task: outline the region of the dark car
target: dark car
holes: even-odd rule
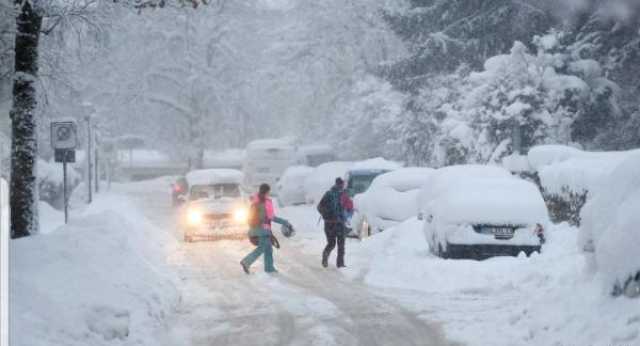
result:
[[[172,193],[172,205],[175,207],[182,205],[186,200],[189,189],[188,183],[185,177],[180,177],[171,185]]]

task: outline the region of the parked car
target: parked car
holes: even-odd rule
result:
[[[396,162],[390,161],[380,158],[374,158],[376,159],[371,159],[354,163],[352,167],[346,172],[345,177],[347,191],[352,198],[358,194],[365,192],[369,187],[375,178],[380,175],[401,168],[401,165]]]
[[[430,168],[419,168],[414,167],[400,169],[377,176],[366,191],[355,196],[354,203],[356,210],[352,219],[353,231],[354,235],[363,238],[390,228],[412,217],[417,216],[419,211],[417,199],[420,189],[428,180],[434,170]]]
[[[437,170],[421,192],[422,196],[421,217],[424,221],[424,234],[432,252],[442,258],[466,258],[483,259],[494,256],[505,255],[517,256],[521,251],[528,255],[534,252],[539,252],[544,241],[544,229],[549,223],[548,211],[538,188],[533,184],[515,177],[505,170],[495,167],[472,165],[461,165],[448,167]]]
[[[188,193],[188,189],[189,187],[186,178],[183,176],[179,176],[175,182],[171,184],[172,198],[172,205],[175,207],[182,205],[186,201]]]
[[[331,188],[337,177],[343,177],[353,164],[353,162],[335,161],[322,164],[314,169],[305,180],[304,183],[305,199],[307,204],[317,204],[327,190]]]
[[[304,184],[305,180],[314,170],[313,168],[306,166],[294,166],[287,169],[277,183],[276,188],[278,201],[281,206],[285,206],[305,204],[305,193]]]
[[[640,242],[640,212],[640,151],[631,154],[615,166],[611,173],[603,178],[599,186],[594,186],[594,190],[589,192],[593,196],[584,207],[581,212],[582,224],[580,231],[579,243],[586,252],[589,262],[600,275],[614,296],[625,295],[631,298],[640,298],[640,261],[637,255]]]
[[[296,154],[298,164],[312,167],[316,167],[324,163],[335,161],[336,157],[334,153],[334,149],[328,145],[308,145],[299,147]]]
[[[180,222],[184,233],[184,240],[188,242],[199,239],[213,240],[227,238],[244,238],[247,230],[248,199],[242,191],[241,186],[243,179],[243,175],[241,171],[230,169],[207,169],[189,172],[186,177],[189,187],[187,200],[182,210]]]

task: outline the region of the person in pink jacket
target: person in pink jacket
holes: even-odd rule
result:
[[[272,200],[269,196],[270,188],[269,184],[261,184],[258,194],[254,195],[251,200],[252,205],[251,209],[256,219],[251,226],[249,233],[249,237],[258,237],[258,246],[241,261],[240,263],[245,273],[250,274],[250,267],[260,256],[264,254],[264,270],[268,273],[276,273],[277,271],[274,266],[273,261],[273,252],[271,239],[272,235],[272,222],[278,223],[290,227],[290,223],[286,220],[278,217],[275,214]]]

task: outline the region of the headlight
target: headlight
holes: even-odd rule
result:
[[[239,208],[234,211],[234,220],[239,223],[246,223],[248,218],[248,213],[246,209],[244,208]]]
[[[202,214],[200,211],[196,210],[189,210],[188,213],[187,217],[187,221],[190,226],[197,226],[201,224],[202,220]]]

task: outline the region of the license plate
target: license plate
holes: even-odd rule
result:
[[[514,235],[514,229],[512,228],[501,227],[499,228],[494,228],[493,231],[495,238],[502,239],[509,239],[513,237]]]

